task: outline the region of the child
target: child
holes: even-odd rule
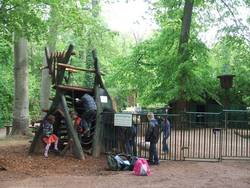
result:
[[[72,120],[73,118],[74,123],[73,124],[75,129],[75,131],[76,129],[78,134],[83,132],[81,125],[81,119],[77,114],[75,111],[71,111],[70,113]]]
[[[54,148],[58,153],[58,137],[54,134],[53,133],[53,125],[55,121],[55,117],[53,115],[49,115],[45,121],[44,120],[43,127],[43,141],[46,143],[44,155],[46,157],[48,157],[48,152],[52,142],[53,144],[54,142]]]

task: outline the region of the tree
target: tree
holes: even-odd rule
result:
[[[42,110],[44,110],[49,109],[50,103],[49,99],[50,97],[51,82],[51,78],[49,74],[49,70],[47,67],[47,63],[45,54],[44,52],[43,65],[41,81],[40,98],[40,105]],[[56,23],[57,18],[56,20],[57,15],[56,14],[55,7],[51,6],[50,17],[50,22],[48,35],[47,44],[48,45],[47,47],[49,54],[54,52],[55,50],[57,38],[58,23]],[[42,118],[44,117],[46,113],[44,113],[46,112],[42,113]]]
[[[180,57],[180,63],[184,63],[189,59],[188,44],[189,37],[191,24],[193,8],[193,0],[185,0],[185,3],[183,12],[182,23],[180,39],[178,53]],[[179,97],[180,95],[180,100],[177,101],[177,112],[182,111],[186,111],[186,101],[184,91],[185,93],[184,88],[186,77],[183,75],[179,76],[180,80],[179,79],[180,91]],[[185,75],[185,72],[179,72],[183,74],[184,73]]]
[[[223,74],[228,73],[236,75],[234,79],[234,84],[231,90],[231,96],[230,98],[233,104],[239,106],[246,105],[250,106],[250,100],[249,93],[250,91],[248,86],[250,82],[250,58],[249,56],[250,48],[246,41],[240,37],[237,37],[228,35],[224,37],[211,49],[210,64],[213,68],[215,75],[219,75]],[[220,90],[219,94],[223,99],[223,92],[224,91]],[[225,64],[226,66],[228,70],[225,70]]]
[[[12,134],[26,134],[29,121],[29,110],[28,87],[28,55],[27,48],[28,44],[27,40],[33,39],[38,40],[41,35],[37,34],[43,30],[45,25],[42,20],[42,17],[44,9],[40,1],[25,2],[13,1],[3,1],[0,3],[1,13],[1,18],[0,22],[1,26],[1,36],[7,41],[14,44],[14,53],[15,63],[14,67],[15,83],[15,91],[13,115],[13,125]],[[14,32],[14,43],[12,40],[12,35]]]
[[[209,97],[219,102],[220,92],[220,87],[216,75],[215,66],[224,62],[220,61],[211,62],[211,53],[213,53],[200,38],[200,33],[210,27],[214,27],[214,24],[221,25],[224,20],[232,15],[226,6],[220,1],[185,1],[186,5],[180,0],[175,1],[167,0],[160,0],[155,4],[156,16],[156,20],[160,28],[151,38],[144,41],[131,48],[129,55],[119,57],[112,62],[111,72],[114,74],[110,76],[110,85],[114,85],[122,90],[125,96],[132,89],[138,89],[139,102],[143,105],[160,105],[175,101],[182,99],[188,101],[194,101],[204,103]],[[232,36],[247,41],[241,36],[245,36],[239,31],[245,27],[241,26],[236,30],[232,29],[236,27],[225,28],[219,32]],[[210,9],[210,7],[217,7],[223,13],[222,17],[217,19],[213,24],[212,20],[216,17]],[[224,1],[232,7],[233,2]],[[240,0],[236,0],[236,5],[239,5]],[[186,6],[186,16],[182,15],[185,11]],[[184,24],[184,19],[179,19],[186,17]],[[248,46],[246,42],[243,46]],[[248,97],[244,97],[245,102]]]
[[[15,63],[14,67],[15,83],[15,94],[14,101],[13,122],[13,128],[11,134],[13,135],[17,134],[21,134],[25,135],[27,132],[27,128],[29,121],[29,109],[28,88],[28,52],[27,54],[28,43],[26,38],[17,34],[15,34],[14,51]]]

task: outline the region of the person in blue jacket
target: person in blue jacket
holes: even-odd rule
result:
[[[171,126],[167,116],[166,116],[163,121],[162,131],[163,133],[162,145],[163,149],[162,147],[163,152],[167,153],[169,152],[169,148],[167,142],[168,137],[169,139],[170,134],[170,130]]]

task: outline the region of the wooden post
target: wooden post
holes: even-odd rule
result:
[[[101,124],[101,120],[102,108],[100,99],[99,86],[97,85],[95,85],[95,97],[97,108],[96,119],[95,132],[93,144],[93,156],[95,157],[99,157],[101,153],[103,133],[103,126]]]
[[[61,95],[61,99],[62,105],[64,112],[65,119],[67,126],[68,132],[70,136],[70,137],[73,141],[73,147],[74,155],[79,159],[85,159],[81,145],[77,134],[73,126],[72,121],[70,117],[69,112],[66,101],[65,97],[62,93]],[[69,141],[70,143],[70,140]]]
[[[101,153],[103,133],[103,126],[101,125],[101,121],[102,107],[100,99],[100,85],[102,88],[102,86],[104,87],[101,77],[99,68],[98,64],[98,60],[96,55],[96,51],[94,50],[93,49],[92,53],[94,61],[95,73],[95,98],[97,107],[96,122],[94,139],[93,144],[93,153],[92,153],[94,157],[99,157]]]

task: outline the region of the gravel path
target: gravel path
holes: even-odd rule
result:
[[[147,177],[140,177],[136,176],[130,171],[116,171],[118,172],[107,171],[106,161],[104,156],[97,159],[87,156],[86,160],[80,161],[75,159],[70,155],[63,157],[55,156],[51,153],[46,160],[41,154],[29,156],[27,154],[29,146],[27,141],[22,141],[11,144],[0,146],[0,164],[3,164],[7,169],[7,171],[0,171],[0,188],[40,188],[49,187],[58,188],[81,188],[79,187],[90,188],[94,187],[101,188],[135,188],[139,187],[180,188],[215,188],[219,187],[228,188],[250,188],[250,161],[234,161],[230,160],[221,162],[166,161],[161,161],[160,166],[151,166],[151,176]]]

